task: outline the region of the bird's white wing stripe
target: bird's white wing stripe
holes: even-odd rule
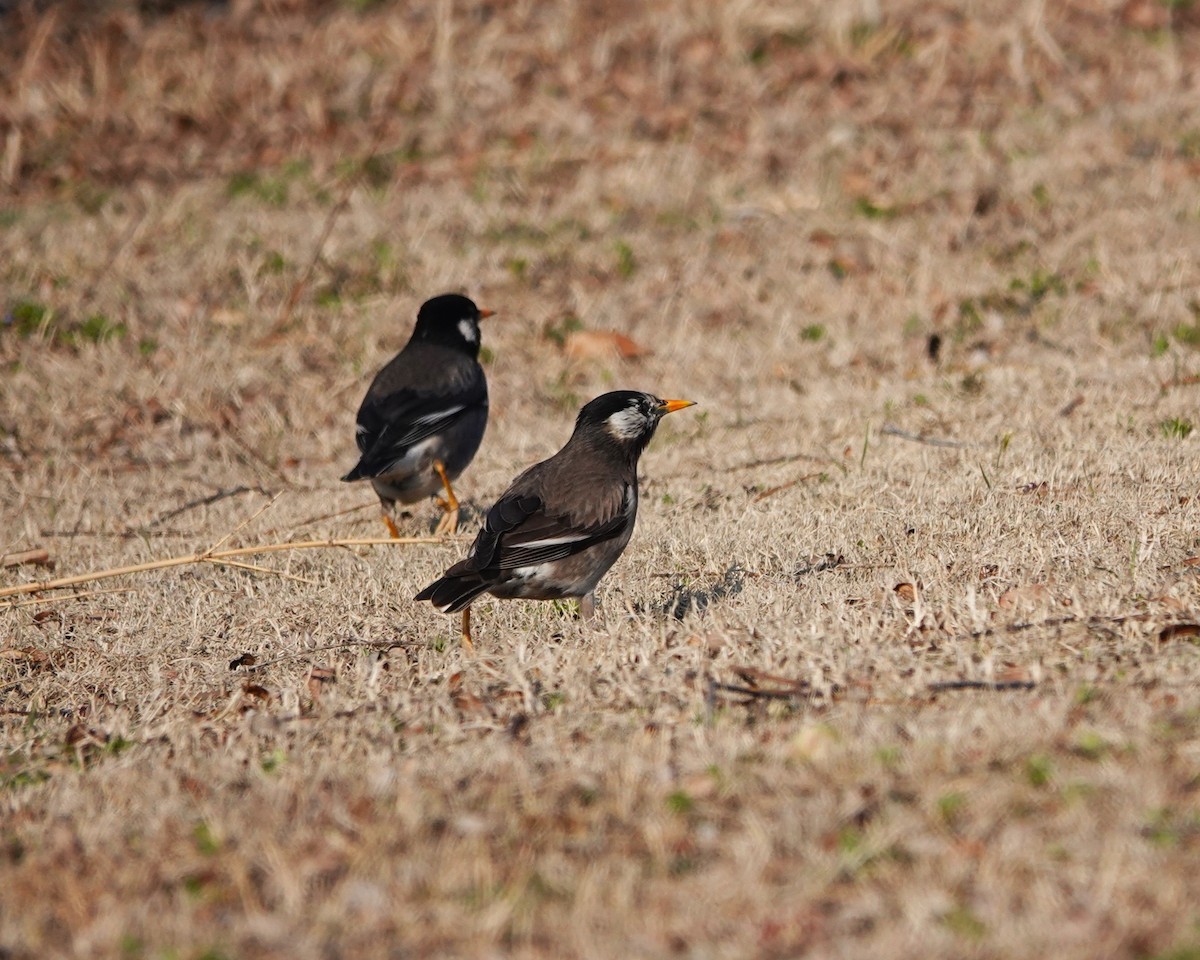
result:
[[[519,542],[511,544],[512,548],[523,549],[533,549],[563,545],[579,542],[588,539],[588,534],[576,534],[568,536],[557,537],[525,542]]]
[[[413,425],[423,425],[435,422],[452,416],[465,409],[465,404],[460,404],[443,410],[416,418],[412,421]]]

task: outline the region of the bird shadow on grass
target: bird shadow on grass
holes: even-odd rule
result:
[[[745,569],[736,562],[729,566],[717,580],[708,584],[677,584],[661,611],[677,620],[682,620],[689,614],[694,613],[703,615],[711,603],[737,595],[744,589],[746,574]]]

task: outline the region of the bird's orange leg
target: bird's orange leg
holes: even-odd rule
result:
[[[389,514],[385,512],[382,514],[382,518],[389,532],[389,535],[394,539],[400,539],[400,532]]]
[[[451,483],[444,465],[441,460],[434,460],[433,466],[434,471],[439,475],[447,497],[443,500],[439,497],[437,503],[446,511],[435,529],[435,535],[452,534],[457,532],[459,513],[459,502],[454,493]]]
[[[474,646],[470,631],[471,609],[469,606],[462,610],[461,633],[461,639],[462,645],[467,655],[473,656],[474,652]]]

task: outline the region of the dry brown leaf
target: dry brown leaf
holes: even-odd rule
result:
[[[307,687],[314,703],[320,700],[323,684],[336,682],[336,671],[331,668],[327,668],[314,665],[311,669],[307,682]]]
[[[1048,588],[1042,584],[1026,584],[1013,587],[1001,594],[997,602],[999,607],[1008,609],[1023,605],[1035,605],[1041,603],[1051,602],[1053,598]]]
[[[266,688],[261,685],[253,683],[247,683],[243,685],[242,691],[245,695],[252,698],[267,701],[271,699],[271,694]]]
[[[1163,644],[1179,640],[1186,640],[1192,643],[1200,643],[1200,624],[1188,622],[1169,625],[1161,629],[1158,636],[1159,642]]]
[[[41,663],[45,662],[49,659],[49,655],[45,652],[34,648],[10,648],[0,650],[0,659],[17,660],[27,660],[34,663]]]
[[[893,588],[893,592],[903,601],[909,603],[915,602],[916,598],[916,588],[914,584],[909,582],[902,582],[896,584]]]
[[[1128,0],[1120,11],[1120,18],[1123,24],[1128,28],[1146,31],[1155,31],[1163,29],[1170,23],[1170,10],[1168,4],[1155,0]]]
[[[569,333],[564,344],[565,353],[572,359],[580,361],[621,359],[628,360],[637,359],[651,352],[627,336],[616,331],[596,330],[582,330]]]

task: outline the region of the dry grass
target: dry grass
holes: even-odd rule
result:
[[[1197,441],[1200,323],[1200,36],[1186,4],[997,4],[851,3],[421,4],[245,2],[153,12],[116,0],[86,13],[68,6],[10,14],[0,30],[0,307],[0,554],[48,549],[55,568],[0,564],[0,587],[202,552],[235,530],[225,546],[378,536],[373,494],[336,481],[353,459],[352,414],[368,377],[403,341],[421,298],[459,288],[501,312],[486,328],[494,416],[478,462],[460,484],[474,511],[455,543],[272,554],[248,569],[193,565],[94,584],[84,595],[0,610],[0,957],[521,957],[1200,957],[1200,618]],[[644,509],[630,550],[602,586],[603,627],[589,632],[554,604],[480,603],[476,660],[456,647],[455,622],[407,599],[461,553],[481,510],[517,470],[561,444],[579,402],[614,385],[647,388],[703,404],[666,422],[644,460]],[[622,333],[653,352],[637,360],[568,357],[559,341],[578,326]],[[429,533],[434,507],[415,511],[405,533]]]

